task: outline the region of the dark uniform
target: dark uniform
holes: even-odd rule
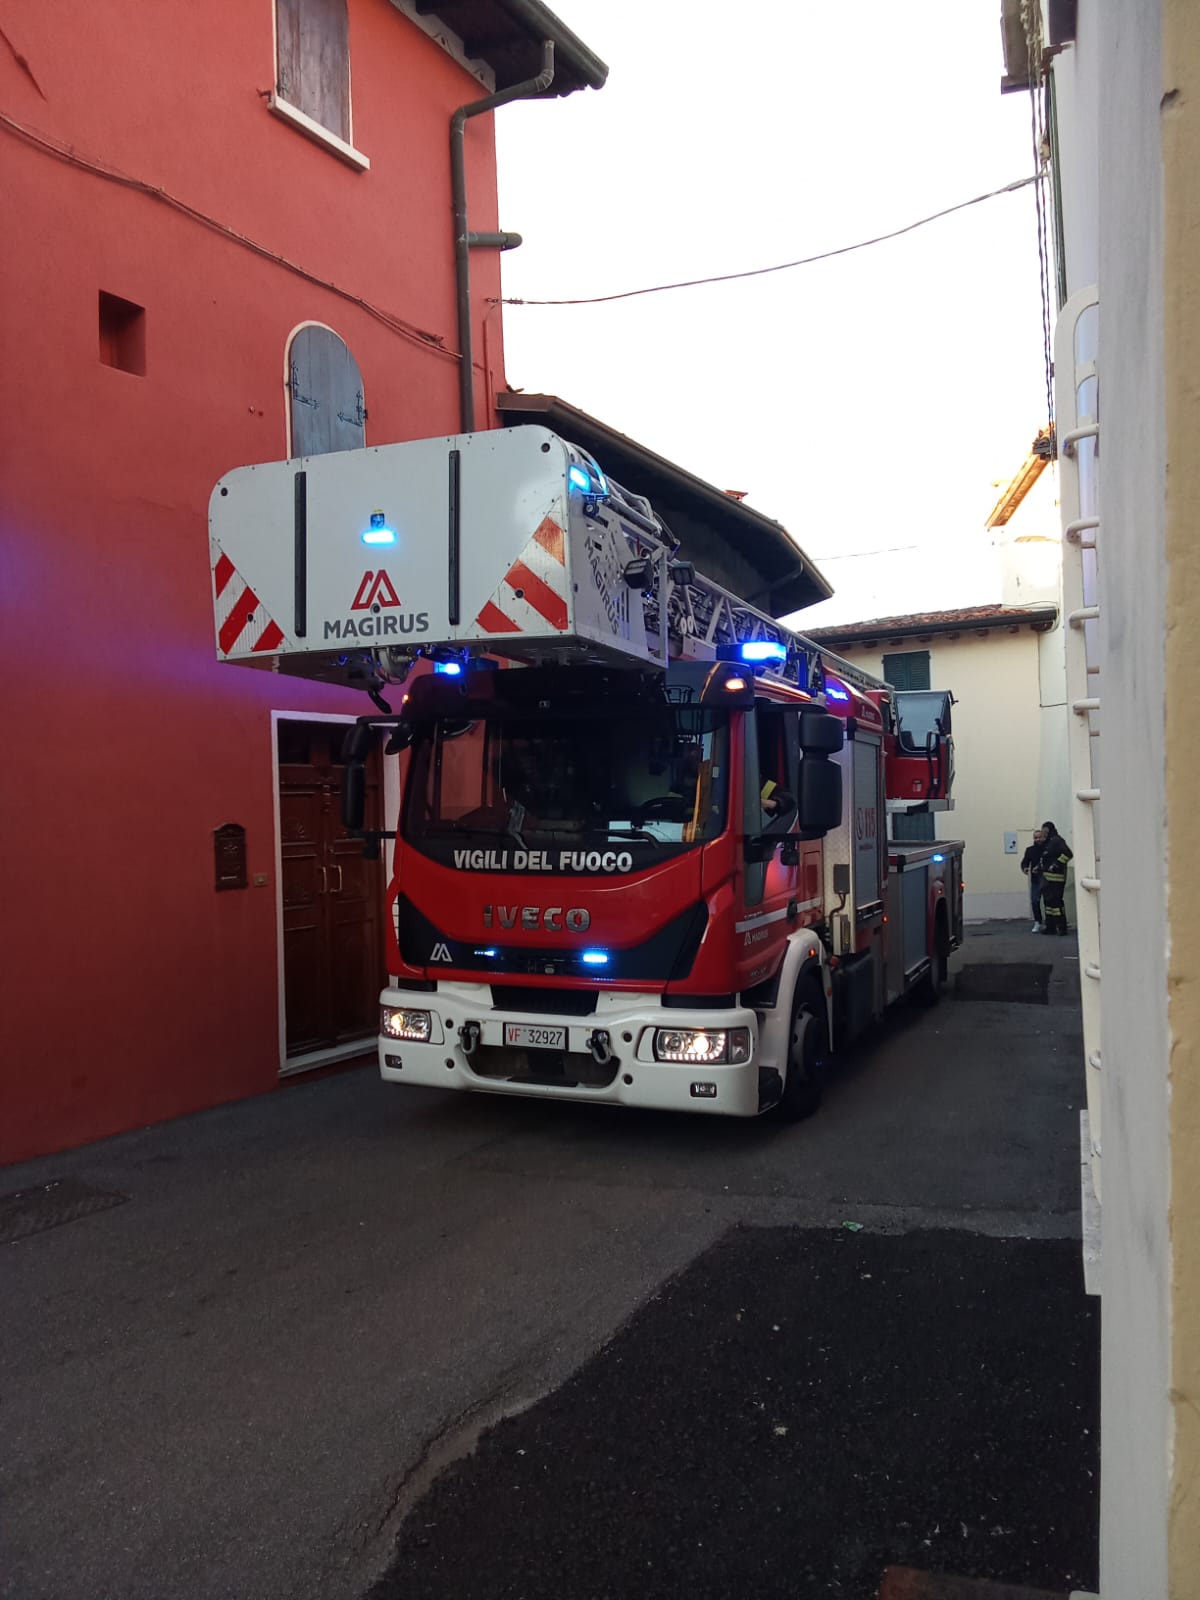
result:
[[[1025,851],[1020,864],[1022,871],[1028,873],[1030,893],[1030,905],[1036,932],[1044,923],[1042,904],[1043,885],[1042,876],[1042,855],[1045,841],[1035,840]]]
[[[1068,866],[1073,854],[1051,821],[1042,824],[1047,836],[1042,848],[1042,878],[1046,933],[1067,935],[1068,931],[1063,903]]]

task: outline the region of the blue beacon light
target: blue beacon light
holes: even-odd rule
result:
[[[591,470],[578,463],[571,463],[568,468],[568,483],[571,488],[576,489],[588,496],[602,498],[607,497],[609,493],[607,481],[603,472],[593,462]]]
[[[829,699],[843,703],[850,701],[850,696],[849,691],[827,679],[826,684],[826,694]]]
[[[396,543],[397,537],[396,531],[387,525],[385,514],[381,509],[371,512],[369,526],[362,534],[362,543],[369,545],[390,545]]]
[[[786,662],[787,657],[787,646],[781,642],[768,640],[754,640],[741,643],[740,654],[742,660],[748,663]]]
[[[596,949],[582,951],[581,960],[585,965],[598,967],[605,966],[609,963],[610,958],[607,952]]]
[[[441,674],[456,677],[462,674],[462,664],[457,661],[434,661],[434,674]]]

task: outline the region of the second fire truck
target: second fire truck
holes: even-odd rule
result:
[[[219,657],[365,689],[375,705],[349,740],[344,785],[348,826],[362,832],[364,765],[377,740],[402,763],[402,796],[394,830],[365,836],[368,851],[392,844],[378,1063],[388,1082],[749,1117],[776,1107],[797,1118],[816,1109],[830,1057],[905,995],[936,1001],[962,930],[962,844],[889,844],[885,819],[891,809],[948,809],[953,771],[948,694],[907,699],[695,572],[648,502],[613,483],[590,455],[542,427],[523,426],[243,468],[223,478],[211,497],[210,538]]]

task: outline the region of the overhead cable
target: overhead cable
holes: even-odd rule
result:
[[[786,271],[857,251],[901,236],[957,212],[1039,182],[1040,174],[1033,174],[1010,183],[1000,188],[945,208],[901,227],[858,242],[796,260],[769,266],[628,290],[604,295],[563,299],[536,299],[521,297],[504,297],[501,303],[509,305],[552,306],[602,304],[652,294],[750,278]]]

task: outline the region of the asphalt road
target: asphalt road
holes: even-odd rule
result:
[[[947,999],[935,1012],[900,1015],[847,1063],[816,1120],[799,1126],[686,1119],[384,1087],[367,1068],[4,1172],[5,1193],[65,1178],[128,1197],[127,1202],[0,1247],[0,1594],[27,1600],[156,1596],[349,1597],[363,1595],[392,1562],[401,1526],[444,1466],[460,1460],[487,1426],[559,1390],[654,1294],[737,1224],[820,1231],[859,1221],[872,1236],[949,1229],[1016,1241],[1069,1240],[1076,1236],[1080,1060],[1074,941],[1035,940],[1021,926],[976,928],[957,962],[1055,961],[1049,1005]]]

